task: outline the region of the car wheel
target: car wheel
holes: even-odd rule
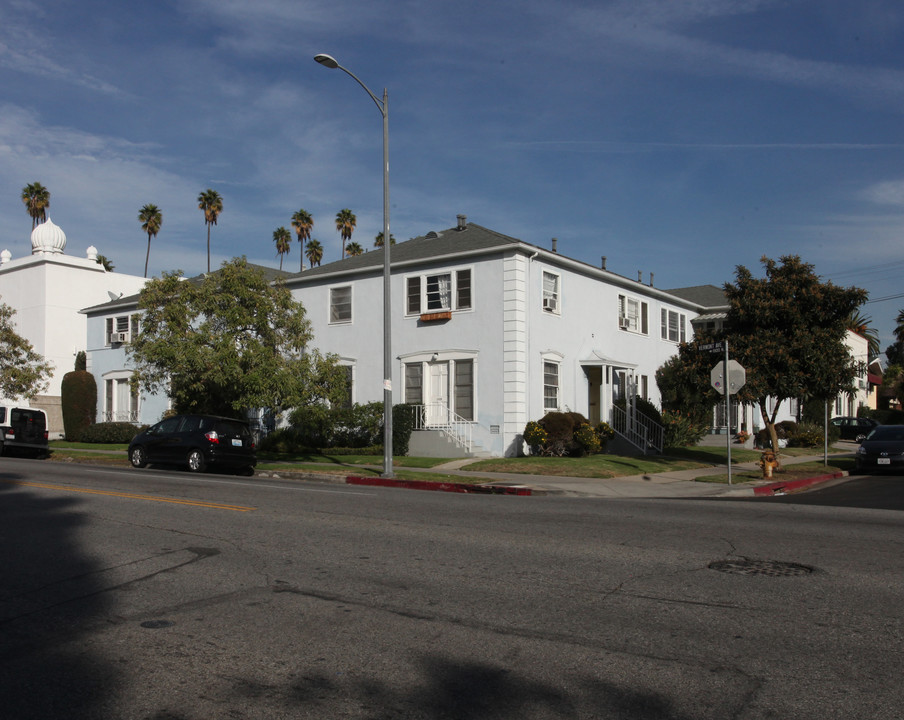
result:
[[[133,467],[138,468],[144,468],[147,464],[147,455],[145,449],[141,446],[134,446],[129,453],[129,458]]]
[[[190,451],[187,457],[187,462],[189,470],[193,472],[203,472],[206,466],[206,463],[203,452],[195,448],[194,450]]]

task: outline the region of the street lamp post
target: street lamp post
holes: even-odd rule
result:
[[[384,255],[383,272],[383,360],[384,464],[382,476],[386,478],[393,478],[392,455],[392,401],[391,322],[390,244],[389,165],[388,102],[388,93],[384,87],[382,101],[353,73],[339,64],[333,57],[325,54],[318,54],[314,56],[316,62],[330,69],[340,69],[354,79],[367,93],[375,103],[382,116],[383,138],[383,248]]]

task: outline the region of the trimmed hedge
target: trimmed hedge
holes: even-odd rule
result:
[[[84,370],[76,370],[66,373],[63,377],[61,384],[61,406],[65,436],[67,440],[77,442],[81,440],[86,429],[93,423],[96,416],[97,402],[97,387],[94,375]]]
[[[131,423],[123,422],[104,422],[94,424],[86,428],[81,435],[80,442],[104,444],[116,444],[129,443],[135,436],[149,427],[148,425],[137,426]]]

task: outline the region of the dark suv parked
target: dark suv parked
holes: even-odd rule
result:
[[[207,415],[185,414],[168,418],[152,426],[132,439],[129,448],[129,460],[134,467],[141,468],[150,463],[164,463],[186,465],[192,472],[202,472],[209,466],[225,467],[251,472],[256,463],[256,451],[254,442],[247,421]]]
[[[45,412],[40,409],[0,406],[0,454],[6,454],[11,450],[39,457],[46,455],[48,450],[48,440],[47,421]]]

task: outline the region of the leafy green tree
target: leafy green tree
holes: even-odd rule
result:
[[[260,271],[248,265],[244,257],[225,262],[218,271],[185,282],[181,272],[166,273],[148,282],[140,294],[139,307],[143,312],[141,330],[128,348],[141,388],[152,393],[168,393],[176,410],[232,415],[253,408],[283,409],[339,401],[344,397],[347,372],[334,359],[308,347],[313,337],[303,306],[292,299],[290,292],[280,281],[271,285]]]
[[[656,372],[656,380],[660,393],[662,410],[687,416],[692,423],[709,427],[712,421],[712,409],[721,397],[711,386],[709,379],[710,372],[718,357],[707,351],[702,351],[698,349],[700,343],[711,342],[712,337],[699,335],[692,343],[680,343],[678,353],[663,364]]]
[[[315,239],[311,239],[306,246],[305,255],[309,261],[310,268],[313,268],[315,264],[320,267],[324,252],[321,243]]]
[[[46,390],[53,368],[42,356],[35,352],[32,345],[15,331],[13,320],[16,311],[6,304],[0,303],[0,396],[8,398],[31,398]]]
[[[147,204],[141,208],[137,219],[142,223],[142,229],[147,233],[148,239],[144,276],[146,279],[148,268],[150,247],[152,238],[157,236],[162,225],[162,214],[159,208],[153,204]]]
[[[346,255],[350,257],[362,255],[364,251],[363,247],[359,243],[355,242],[350,242],[346,247]]]
[[[788,255],[780,258],[781,265],[764,256],[761,260],[765,269],[765,278],[755,278],[747,268],[738,265],[735,283],[724,285],[729,308],[724,331],[730,343],[731,354],[746,370],[746,383],[738,395],[740,401],[756,403],[772,442],[773,450],[778,450],[775,419],[780,402],[793,398],[823,401],[844,392],[853,392],[855,379],[862,363],[851,357],[845,338],[851,315],[867,298],[867,292],[857,287],[842,288],[829,282],[821,282],[812,265],[802,262],[799,256]],[[770,413],[769,398],[774,400]]]
[[[300,272],[304,269],[303,263],[305,255],[304,249],[306,241],[310,240],[312,230],[314,225],[314,221],[310,213],[303,209],[300,209],[293,214],[291,224],[296,233],[301,249]]]
[[[351,239],[353,232],[356,227],[356,217],[349,208],[345,208],[338,212],[336,216],[336,227],[342,239],[342,259],[346,256],[345,246],[347,241]]]
[[[25,186],[22,191],[21,198],[26,207],[28,213],[32,219],[32,230],[40,223],[46,222],[46,210],[50,204],[50,191],[39,182],[35,182]]]
[[[383,232],[381,231],[375,236],[374,247],[382,248],[384,243]],[[396,245],[396,240],[393,234],[390,232],[390,245]]]
[[[291,248],[291,235],[288,229],[284,227],[278,227],[273,234],[273,238],[276,248],[277,253],[280,259],[280,265],[279,269],[282,270],[283,260],[284,255],[288,254]]]
[[[223,203],[222,198],[216,190],[208,189],[198,195],[199,208],[203,212],[207,229],[207,272],[210,273],[210,232],[211,226],[217,224],[218,217],[223,209]]]

